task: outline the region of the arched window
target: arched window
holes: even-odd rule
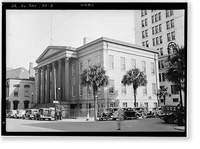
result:
[[[17,110],[18,108],[19,101],[18,100],[14,100],[13,103],[13,110]]]
[[[24,102],[24,107],[25,109],[29,108],[29,105],[30,101],[26,100]]]

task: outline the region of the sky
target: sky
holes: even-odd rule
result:
[[[86,37],[92,38],[93,40],[97,39],[101,37],[106,37],[131,43],[135,43],[134,34],[134,10],[7,10],[6,13],[6,67],[16,68],[23,67],[28,69],[29,65],[29,62],[33,62],[33,67],[37,66],[36,60],[49,45],[58,46],[69,46],[77,48],[83,45],[83,38]]]

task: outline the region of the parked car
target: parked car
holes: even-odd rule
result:
[[[25,116],[22,118],[26,119],[30,119],[35,120],[36,118],[36,113],[40,112],[39,111],[38,109],[27,109],[26,112]]]
[[[40,108],[38,112],[36,114],[36,120],[46,120],[46,119],[50,121],[51,120],[54,118],[51,116],[51,110],[48,108]]]
[[[136,107],[132,109],[136,112],[137,117],[144,118],[148,117],[147,116],[147,113],[146,108],[142,107]]]
[[[14,118],[16,113],[17,113],[17,110],[10,110],[6,115],[7,118]]]
[[[177,106],[173,105],[164,105],[166,106],[162,106],[161,109],[161,114],[159,115],[160,119],[167,123],[173,123],[177,122]],[[183,117],[185,117],[185,111],[183,107]]]
[[[97,118],[98,116],[99,120],[111,120],[112,119],[111,115],[112,117],[113,112],[111,108],[103,108],[99,109],[97,113]]]
[[[14,117],[18,119],[19,118],[23,118],[26,112],[26,110],[22,109],[18,109],[17,112]]]
[[[123,117],[122,119],[137,119],[138,117],[137,112],[132,108],[126,107],[128,108],[122,108],[123,110],[123,115],[122,113]]]

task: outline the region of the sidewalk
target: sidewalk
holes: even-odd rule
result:
[[[92,117],[88,120],[87,121],[85,116],[85,118],[83,117],[84,118],[80,117],[82,118],[64,118],[61,120],[56,120],[61,122],[65,121],[63,122],[95,122],[94,117]]]
[[[185,131],[185,126],[177,126],[173,128],[176,130]]]

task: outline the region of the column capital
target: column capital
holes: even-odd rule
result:
[[[66,63],[69,62],[69,57],[66,57],[65,60]]]
[[[49,69],[50,68],[50,64],[47,64],[47,68]]]

